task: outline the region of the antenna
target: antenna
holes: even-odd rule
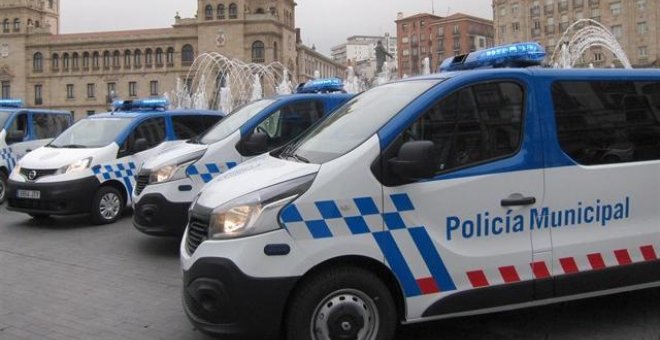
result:
[[[446,16],[449,16],[451,11],[451,7],[449,6],[448,5],[447,12]]]
[[[435,15],[435,5],[434,7],[435,0],[431,0],[432,10],[432,14]]]

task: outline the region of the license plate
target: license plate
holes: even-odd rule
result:
[[[36,190],[19,190],[21,189],[17,190],[17,196],[18,198],[29,199],[40,199],[40,191]]]

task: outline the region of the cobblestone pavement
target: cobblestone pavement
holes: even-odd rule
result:
[[[178,259],[178,240],[147,237],[133,229],[128,215],[117,224],[105,226],[90,226],[85,217],[47,219],[39,222],[25,215],[9,212],[0,206],[0,339],[194,339],[211,339],[193,330],[185,317],[180,300],[181,278]],[[660,339],[660,288],[643,291],[538,308],[401,327],[397,340],[462,339]]]

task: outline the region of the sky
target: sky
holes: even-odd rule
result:
[[[395,20],[398,12],[403,12],[404,16],[412,15],[423,12],[431,13],[434,7],[436,15],[442,16],[459,12],[486,18],[492,19],[492,0],[296,0],[298,4],[296,11],[296,26],[301,28],[303,42],[310,47],[314,44],[320,52],[329,55],[331,47],[341,44],[351,35],[373,35],[396,34]],[[197,6],[197,0],[114,0],[110,1],[88,0],[61,0],[61,33],[68,33],[170,27],[177,12],[183,17],[193,17]]]

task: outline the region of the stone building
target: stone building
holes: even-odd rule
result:
[[[300,49],[295,27],[295,2],[291,0],[198,0],[196,18],[180,18],[177,14],[170,28],[88,33],[60,34],[60,0],[3,0],[0,4],[0,21],[4,23],[0,35],[0,77],[2,96],[23,98],[28,105],[73,111],[77,120],[85,115],[107,110],[112,97],[131,99],[161,94],[174,88],[178,79],[185,80],[189,68],[199,52],[217,52],[246,62],[267,63],[278,61],[295,73],[292,79],[299,80],[298,54]],[[331,61],[328,57],[314,54],[314,58]]]
[[[549,55],[553,53],[562,35],[570,25],[580,19],[589,18],[598,21],[610,30],[618,40],[634,67],[657,67],[660,50],[660,20],[660,2],[652,0],[493,0],[493,9],[497,43],[501,44],[526,41],[538,41],[545,47]],[[607,67],[620,64],[613,54],[601,47],[593,47],[583,55],[577,67],[592,64],[597,67]]]

